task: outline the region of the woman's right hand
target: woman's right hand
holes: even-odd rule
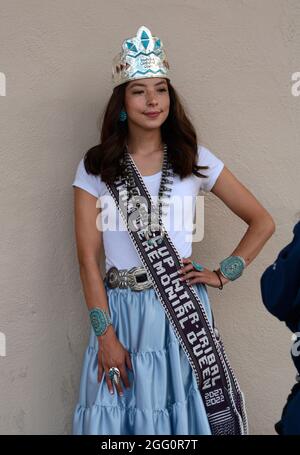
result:
[[[106,380],[109,391],[112,395],[114,391],[113,385],[115,385],[120,395],[123,395],[122,385],[121,382],[117,385],[113,383],[109,376],[109,369],[112,367],[117,367],[120,372],[120,378],[128,389],[130,388],[130,384],[126,370],[126,366],[132,370],[132,365],[130,355],[118,339],[111,324],[104,335],[98,337],[98,382],[100,382],[104,371],[105,371]]]

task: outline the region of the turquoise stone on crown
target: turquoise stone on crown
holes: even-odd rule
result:
[[[141,37],[141,41],[143,45],[145,48],[146,50],[149,44],[149,37],[145,30],[143,30]]]
[[[138,52],[135,45],[131,42],[127,41],[126,43],[128,48],[129,49],[133,51],[134,52]]]
[[[241,276],[245,267],[245,262],[243,258],[239,256],[231,256],[221,261],[220,266],[220,270],[223,276],[231,281],[233,281]]]
[[[161,42],[159,38],[158,40],[156,40],[155,44],[155,48],[160,48],[161,44]]]
[[[146,26],[142,25],[138,30],[136,36],[124,40],[122,44],[122,50],[114,58],[112,64],[112,82],[113,88],[130,80],[141,79],[151,77],[170,78],[170,68],[169,64],[162,40],[158,37],[153,36],[150,30]]]

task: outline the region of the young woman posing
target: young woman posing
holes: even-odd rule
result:
[[[113,64],[113,91],[106,108],[102,127],[100,144],[91,148],[79,162],[74,182],[76,242],[81,279],[92,325],[89,342],[84,356],[79,397],[73,420],[73,434],[246,434],[247,424],[242,394],[222,347],[214,324],[206,285],[220,288],[238,278],[259,253],[275,229],[273,218],[251,193],[211,151],[198,143],[195,129],[186,115],[177,93],[170,81],[169,65],[161,40],[153,36],[148,28],[141,26],[136,36],[123,42],[122,52],[115,57]],[[174,210],[170,210],[172,198],[190,196],[194,201],[200,191],[212,192],[236,215],[249,225],[247,231],[235,249],[213,270],[190,260],[192,249],[185,222],[176,231]],[[120,203],[125,187],[129,190],[129,201],[136,201],[135,197],[159,198],[155,209],[170,215],[170,226],[165,231],[159,217],[148,231],[141,223],[144,204],[135,204],[133,213],[139,215],[139,235],[126,225],[127,221]],[[104,246],[106,275],[102,280],[98,260]],[[102,229],[107,220],[114,221],[117,228]],[[103,207],[108,200],[107,211]]]

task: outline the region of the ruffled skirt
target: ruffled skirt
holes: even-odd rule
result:
[[[203,401],[199,391],[194,373],[157,296],[153,287],[142,291],[133,291],[129,288],[109,288],[104,280],[107,294],[111,318],[117,337],[130,354],[133,371],[126,367],[130,386],[128,390],[121,380],[124,395],[120,397],[115,386],[113,396],[109,392],[104,373],[100,383],[96,380],[98,368],[97,362],[98,340],[91,326],[88,345],[84,353],[78,401],[75,408],[73,418],[73,435],[207,435],[211,433]],[[211,310],[206,285],[199,283],[193,285],[203,304],[210,322],[212,322]]]

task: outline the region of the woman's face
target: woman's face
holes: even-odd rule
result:
[[[125,93],[124,105],[128,118],[128,125],[130,128],[130,123],[134,124],[145,129],[151,129],[160,127],[168,117],[169,111],[170,101],[167,80],[164,78],[157,78],[147,78],[130,81],[126,86]],[[159,112],[158,116],[151,118],[145,114],[151,112]]]

